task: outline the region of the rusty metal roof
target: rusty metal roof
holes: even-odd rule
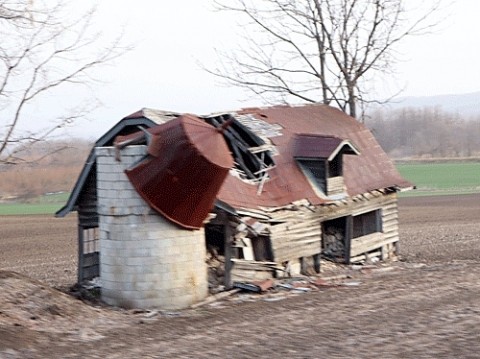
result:
[[[150,156],[132,168],[125,171],[130,181],[137,191],[150,206],[167,218],[185,228],[192,229],[200,228],[208,214],[213,209],[217,194],[233,164],[233,160],[221,132],[214,127],[191,115],[183,115],[154,128],[149,131],[152,136],[147,150]]]
[[[332,136],[317,135],[311,134],[299,134],[295,136],[294,151],[294,157],[321,158],[332,160],[339,152],[343,150],[342,154],[359,154],[358,150],[347,140]]]
[[[316,104],[300,106],[279,106],[264,108],[243,109],[232,116],[249,115],[268,123],[282,128],[281,135],[270,138],[271,142],[275,145],[278,155],[273,157],[276,165],[269,173],[269,179],[264,183],[261,193],[258,195],[258,185],[248,183],[232,176],[228,176],[218,196],[219,199],[237,208],[275,207],[287,205],[297,200],[304,199],[315,205],[324,203],[330,200],[318,196],[302,172],[295,160],[295,138],[301,134],[337,138],[333,143],[345,140],[354,145],[360,154],[356,156],[345,156],[343,174],[348,195],[353,196],[376,190],[390,188],[403,188],[412,187],[411,183],[402,178],[391,161],[370,132],[364,125],[337,109],[329,106]]]
[[[287,205],[298,200],[305,199],[315,205],[330,201],[325,197],[319,197],[297,164],[295,156],[301,154],[317,155],[328,158],[341,148],[346,151],[357,152],[358,156],[344,156],[343,176],[348,195],[353,196],[384,189],[408,188],[413,185],[402,178],[391,161],[370,132],[364,125],[337,109],[324,105],[313,104],[300,106],[283,106],[244,109],[224,116],[233,116],[239,123],[265,141],[265,146],[257,146],[256,150],[262,147],[269,148],[274,162],[263,181],[247,181],[226,170],[231,159],[228,147],[219,132],[207,123],[209,119],[219,115],[207,116],[200,119],[188,115],[177,121],[178,113],[145,109],[126,117],[97,141],[96,146],[111,145],[114,135],[133,133],[133,124],[143,124],[150,128],[162,123],[158,130],[164,140],[153,140],[149,152],[159,154],[148,163],[144,163],[130,173],[139,190],[155,206],[161,209],[166,216],[188,228],[199,228],[205,212],[211,209],[215,198],[235,208],[275,207]],[[93,156],[86,165],[66,206],[56,213],[61,216],[75,209],[89,173],[95,169]],[[307,147],[308,137],[317,144],[325,145],[325,149]],[[177,175],[170,175],[166,171],[172,169]],[[299,149],[298,138],[305,142]],[[157,130],[151,130],[155,136]],[[168,137],[176,140],[165,140]]]

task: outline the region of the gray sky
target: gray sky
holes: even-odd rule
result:
[[[174,1],[140,0],[134,2],[117,0],[101,0],[97,20],[106,36],[112,36],[123,29],[126,41],[135,44],[135,49],[118,60],[115,65],[103,69],[95,75],[105,82],[93,90],[103,104],[91,116],[93,120],[78,124],[68,130],[69,134],[86,136],[95,139],[126,115],[145,107],[201,114],[257,105],[261,103],[249,94],[232,87],[226,87],[211,75],[202,70],[198,64],[213,65],[216,59],[214,48],[228,48],[235,40],[236,29],[234,17],[225,13],[212,12],[212,0],[192,0]],[[394,91],[404,86],[403,96],[426,96],[442,94],[456,94],[480,91],[480,72],[478,68],[480,23],[477,18],[480,11],[480,0],[458,0],[439,15],[443,18],[440,28],[434,34],[407,39],[400,49],[400,60],[397,66],[397,75],[395,79],[385,79],[389,85],[386,91]]]

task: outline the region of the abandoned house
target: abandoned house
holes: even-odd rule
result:
[[[324,105],[303,105],[245,109],[234,112],[197,116],[145,109],[124,118],[98,140],[88,158],[67,203],[56,215],[61,218],[73,210],[78,212],[78,282],[100,276],[103,300],[109,304],[130,307],[184,308],[205,298],[214,279],[229,288],[232,283],[302,273],[318,273],[323,259],[346,263],[393,259],[398,251],[397,192],[411,188],[412,184],[402,178],[391,161],[365,126],[337,109]]]

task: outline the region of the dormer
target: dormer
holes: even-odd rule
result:
[[[345,188],[343,174],[343,155],[359,155],[359,152],[352,143],[348,140],[330,136],[310,134],[298,134],[295,139],[294,148],[294,157],[299,165],[303,172],[314,186],[317,191],[319,190],[324,196],[333,196],[345,193]]]

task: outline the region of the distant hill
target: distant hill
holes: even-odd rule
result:
[[[413,96],[397,98],[384,107],[388,109],[396,109],[406,107],[422,108],[427,107],[435,107],[439,106],[443,110],[449,112],[458,113],[466,117],[476,116],[480,116],[480,91],[471,93],[463,94],[413,97]]]

